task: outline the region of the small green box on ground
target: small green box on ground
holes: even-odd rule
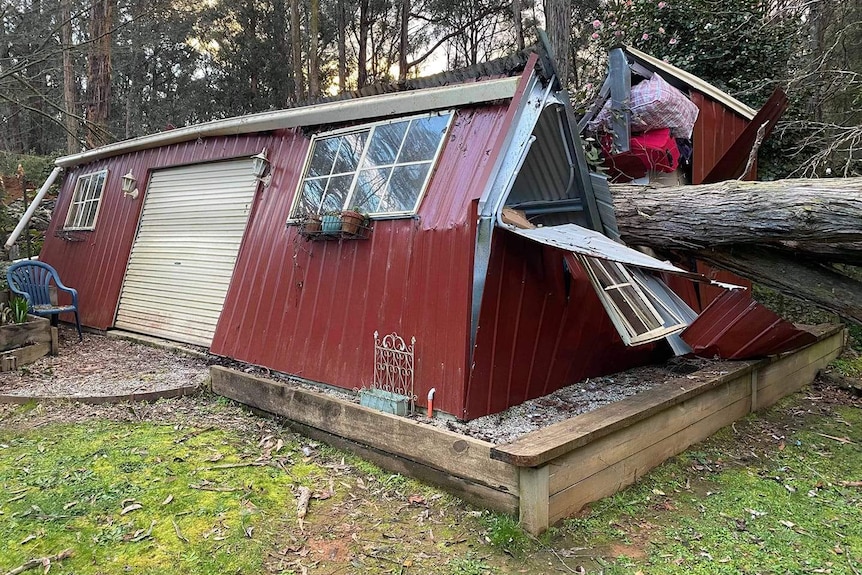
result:
[[[360,405],[388,413],[400,416],[406,416],[408,411],[408,399],[406,396],[379,389],[366,389],[360,391]]]

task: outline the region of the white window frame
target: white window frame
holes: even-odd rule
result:
[[[662,302],[660,297],[656,294],[623,263],[585,256],[578,254],[578,259],[589,278],[603,306],[626,346],[631,346],[643,344],[658,340],[683,330],[688,324],[673,310]],[[650,322],[657,327],[645,331],[639,330],[628,320],[617,302],[612,299],[607,293],[616,289],[630,310],[648,327]],[[607,270],[613,270],[615,274],[622,275],[625,281],[617,284],[606,285],[598,278],[595,267],[603,267],[605,272],[610,278],[614,275]],[[660,306],[670,320],[664,319],[655,306]]]
[[[342,129],[335,130],[314,135],[311,140],[302,172],[302,176],[299,180],[289,214],[288,224],[300,222],[301,217],[295,213],[301,202],[301,198],[304,186],[311,164],[316,143],[320,140],[355,133],[368,132],[368,137],[361,152],[356,171],[353,175],[350,186],[341,209],[345,210],[355,205],[353,202],[359,176],[363,169],[367,153],[373,138],[374,130],[379,126],[388,125],[437,116],[449,115],[446,126],[442,133],[433,157],[430,161],[395,163],[379,166],[384,168],[417,164],[429,164],[429,169],[421,186],[414,205],[412,209],[393,212],[372,212],[367,215],[375,219],[389,219],[411,217],[416,214],[426,192],[454,120],[455,110],[447,110],[406,117],[399,117]],[[394,172],[390,172],[387,187]],[[396,156],[396,161],[400,153],[400,148]]]
[[[95,229],[101,204],[108,178],[108,169],[104,169],[79,175],[76,181],[75,188],[69,207],[63,229],[68,230],[84,231]],[[92,220],[88,222],[80,221],[81,215],[86,212],[83,208],[92,203],[96,204],[95,208],[92,213]],[[103,175],[100,188],[94,191],[92,187],[92,182],[98,179],[98,175]]]

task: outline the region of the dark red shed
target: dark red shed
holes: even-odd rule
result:
[[[346,390],[379,389],[416,400],[434,391],[436,408],[464,420],[492,413],[583,379],[651,361],[658,355],[685,347],[676,335],[696,316],[653,275],[660,272],[687,273],[606,240],[594,188],[602,180],[588,174],[568,97],[539,53],[527,52],[465,71],[440,75],[380,93],[185,127],[60,158],[56,165],[68,169],[42,254],[80,294],[82,324],[102,330],[121,329],[204,346],[213,353]],[[358,233],[342,226],[351,207],[369,216]]]

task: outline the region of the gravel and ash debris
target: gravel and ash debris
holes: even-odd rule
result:
[[[208,380],[210,364],[217,363],[257,376],[276,380],[348,401],[358,402],[358,394],[354,391],[314,386],[266,369],[212,356],[208,358],[190,356],[126,340],[85,333],[83,342],[79,343],[75,331],[65,326],[60,331],[60,353],[57,357],[47,356],[16,371],[0,374],[0,395],[65,398],[107,396],[120,396],[204,385]],[[673,379],[702,369],[712,363],[706,360],[677,358],[663,365],[648,366],[632,369],[612,375],[588,379],[539,398],[533,399],[500,413],[465,422],[443,417],[431,421],[420,415],[414,416],[418,422],[432,425],[496,444],[506,443],[533,431],[640,393]]]

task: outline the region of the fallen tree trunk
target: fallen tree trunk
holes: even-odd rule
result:
[[[732,272],[789,296],[804,300],[858,323],[862,323],[862,283],[840,273],[829,267],[800,261],[775,250],[749,247],[751,248],[736,248],[731,251],[717,250],[707,250],[696,253],[698,257],[709,263]]]
[[[808,242],[836,244],[862,242],[862,178],[780,180],[767,182],[730,181],[713,184],[664,188],[647,186],[611,185],[618,224],[627,243],[635,245],[655,245],[665,248],[697,249],[724,245],[791,241],[802,247]]]
[[[654,250],[689,254],[781,292],[786,295],[807,301],[862,324],[862,282],[843,274],[828,264],[835,263],[862,266],[862,178],[847,179],[783,180],[768,182],[731,181],[714,184],[668,188],[621,185],[611,185],[618,226],[623,240],[629,245],[650,247]]]

